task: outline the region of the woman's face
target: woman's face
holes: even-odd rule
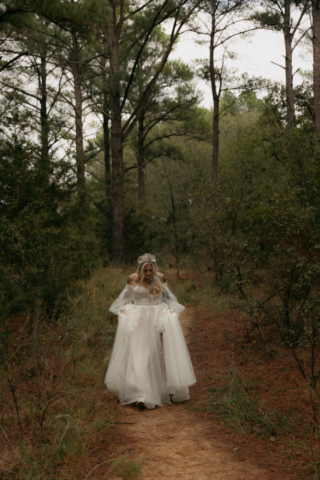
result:
[[[145,266],[143,271],[144,275],[144,279],[146,280],[150,280],[153,274],[153,266],[150,264],[149,264]]]

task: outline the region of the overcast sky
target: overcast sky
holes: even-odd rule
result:
[[[284,66],[284,57],[285,51],[284,46],[284,42],[282,33],[263,30],[259,30],[251,34],[252,35],[246,40],[238,38],[231,43],[231,50],[237,54],[237,58],[229,62],[229,66],[238,68],[239,74],[247,72],[249,76],[260,76],[264,78],[285,83],[285,73],[284,69],[271,63],[273,62]],[[187,63],[194,60],[202,58],[208,58],[209,52],[207,46],[200,46],[195,43],[190,34],[186,35],[181,40],[177,46],[171,58],[179,57]],[[312,51],[304,43],[294,51],[293,63],[294,71],[300,68],[304,71],[308,70],[312,70]],[[199,82],[199,88],[204,92],[204,99],[202,103],[206,108],[212,107],[212,97],[208,82]],[[302,79],[300,75],[296,74],[294,78],[295,85],[301,83]]]

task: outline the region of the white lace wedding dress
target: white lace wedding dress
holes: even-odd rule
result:
[[[178,316],[184,308],[170,291],[164,282],[162,293],[152,296],[147,288],[138,285],[132,286],[127,284],[121,294],[110,307],[110,311],[118,315],[118,326],[112,354],[105,380],[108,390],[117,391],[121,404],[128,404],[141,401],[150,409],[160,405],[170,404],[170,394],[172,394],[172,400],[177,402],[190,399],[188,386],[193,385],[196,381],[192,364],[179,321]]]

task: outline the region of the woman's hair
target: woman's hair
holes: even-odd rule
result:
[[[151,254],[144,254],[138,258],[138,264],[136,272],[138,276],[136,283],[141,283],[144,278],[144,269],[146,265],[153,265],[153,274],[150,280],[149,285],[149,290],[151,295],[158,294],[162,292],[162,283],[159,277],[158,272],[158,268],[156,262],[156,257]]]

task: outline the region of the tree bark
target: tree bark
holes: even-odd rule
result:
[[[145,197],[145,179],[144,144],[144,115],[142,114],[138,121],[138,153],[137,157],[138,169],[138,198],[142,201]]]
[[[81,87],[81,69],[79,61],[79,48],[77,36],[75,32],[71,32],[72,40],[72,44],[71,65],[74,83],[75,103],[75,112],[76,134],[76,155],[77,177],[77,184],[78,196],[81,203],[85,203],[85,167],[84,158],[83,125],[82,115],[83,103]]]
[[[172,211],[171,222],[170,222],[173,227],[173,235],[175,241],[171,242],[172,252],[174,255],[176,261],[177,273],[178,278],[180,278],[180,257],[178,248],[180,243],[179,238],[177,227],[177,221],[176,208],[175,199],[174,195],[173,188],[170,178],[170,173],[167,171],[164,160],[162,158],[163,169],[165,173],[165,177],[166,177],[169,189],[171,202]]]
[[[314,92],[314,117],[315,149],[315,155],[319,160],[320,154],[320,0],[313,0],[312,4],[313,30],[313,70],[314,86],[313,84]]]
[[[111,160],[110,151],[110,131],[109,127],[110,109],[110,98],[109,85],[107,75],[107,70],[105,60],[102,58],[100,62],[100,69],[102,78],[103,88],[103,132],[104,136],[103,140],[104,148],[104,156],[105,178],[105,190],[107,199],[109,199],[111,192],[111,171],[110,164]]]
[[[109,80],[110,96],[111,130],[112,175],[112,228],[111,251],[111,260],[116,263],[122,263],[124,259],[124,240],[123,236],[124,216],[124,180],[123,157],[123,137],[121,119],[120,86],[119,73],[119,62],[118,53],[119,45],[118,30],[115,24],[115,15],[111,9],[110,20],[109,50],[110,52],[110,82]]]
[[[40,113],[41,135],[41,175],[44,185],[48,186],[49,180],[50,169],[49,160],[49,126],[47,108],[47,82],[46,59],[46,53],[41,54],[41,62],[39,79],[40,81],[40,90],[41,94],[40,101]]]
[[[219,126],[220,116],[219,112],[220,94],[220,89],[221,88],[217,89],[216,82],[216,74],[214,62],[215,47],[214,43],[216,30],[216,0],[212,0],[211,25],[210,41],[209,56],[210,54],[209,62],[210,72],[211,88],[213,100],[213,141],[212,164],[212,182],[215,189],[218,179],[218,172],[219,150]]]
[[[213,185],[216,186],[218,179],[218,170],[219,152],[220,132],[219,128],[220,120],[219,107],[220,109],[220,100],[219,96],[215,95],[213,100],[214,104],[213,111],[213,142],[212,165],[212,173]]]
[[[110,149],[109,126],[109,95],[106,93],[104,93],[104,97],[103,120],[104,144],[104,157],[105,173],[105,177],[106,195],[109,199],[110,193],[111,182],[110,159]]]
[[[292,0],[285,0],[284,25],[283,29],[285,45],[285,61],[286,83],[286,91],[287,113],[287,121],[289,125],[293,125],[295,121],[295,107],[294,102],[293,79],[293,63],[292,65],[293,50],[292,46],[293,36],[291,32],[291,4]]]

